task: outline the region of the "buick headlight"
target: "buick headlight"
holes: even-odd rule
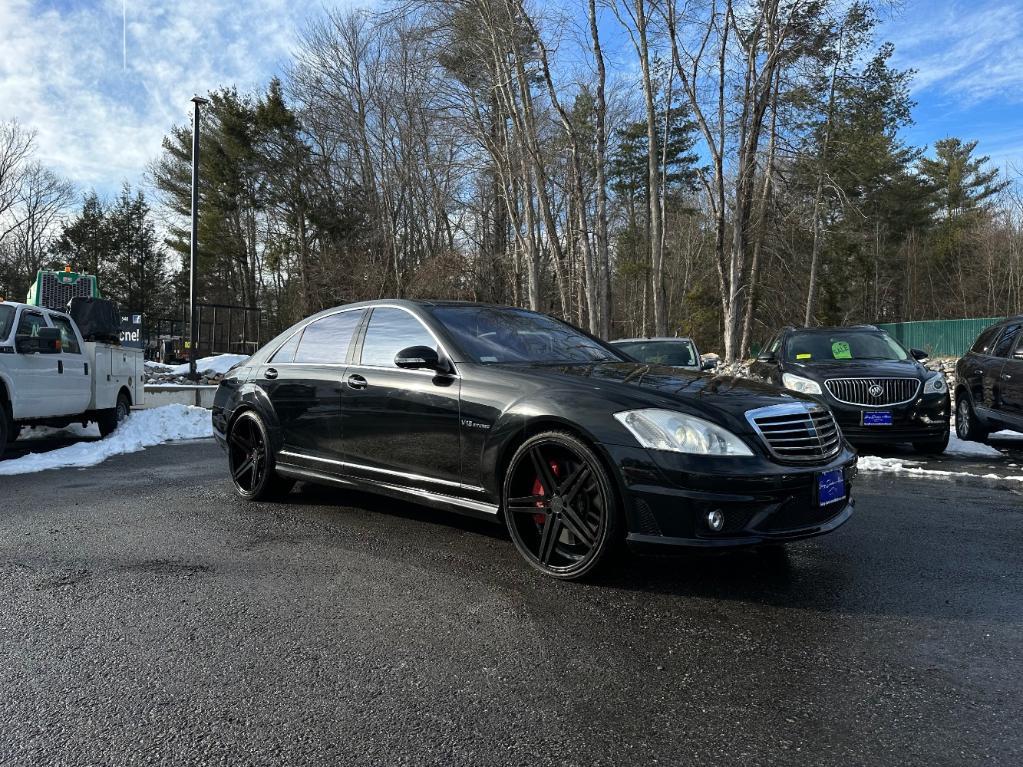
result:
[[[784,373],[782,377],[782,382],[785,388],[806,394],[822,394],[821,387],[816,381],[789,373]]]
[[[729,431],[705,420],[675,411],[652,408],[615,413],[614,417],[634,435],[641,445],[647,448],[691,454],[729,456],[753,456],[752,452],[741,439]]]
[[[924,382],[924,393],[944,393],[947,389],[947,384],[944,375],[940,372],[938,372]]]

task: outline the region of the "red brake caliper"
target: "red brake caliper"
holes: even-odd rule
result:
[[[546,495],[545,490],[538,475],[535,479],[532,489],[532,495],[537,496]],[[560,477],[560,466],[554,461],[550,461],[549,464],[554,477]],[[534,520],[537,525],[542,527],[546,520],[546,515],[542,514],[534,514]],[[543,508],[543,501],[538,501],[534,504],[539,508]]]

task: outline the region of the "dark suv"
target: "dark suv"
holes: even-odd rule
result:
[[[990,432],[1005,428],[1023,431],[1023,314],[1005,320],[984,330],[977,339],[970,351],[959,360],[956,367],[957,380],[956,391],[956,427],[958,436],[964,440],[984,441]]]
[[[911,443],[917,452],[942,453],[949,442],[951,402],[944,375],[927,369],[918,361],[927,357],[927,353],[917,349],[907,350],[883,331],[871,325],[850,327],[786,328],[769,342],[751,366],[752,377],[817,397],[832,409],[846,438],[855,445]]]

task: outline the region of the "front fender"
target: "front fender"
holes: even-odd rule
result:
[[[283,446],[282,430],[274,409],[266,392],[258,385],[233,378],[223,380],[216,393],[212,413],[213,426],[218,435],[226,439],[230,425],[238,414],[245,410],[253,410],[259,414],[267,428],[272,449],[276,452]]]

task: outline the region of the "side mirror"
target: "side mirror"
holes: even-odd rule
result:
[[[757,362],[772,364],[777,363],[777,358],[774,352],[766,352],[757,356]]]
[[[703,361],[700,368],[703,371],[715,370],[718,366],[718,361],[712,359]]]
[[[36,336],[24,334],[17,335],[15,343],[16,349],[19,354],[57,354],[61,352],[62,348],[61,335],[59,329],[53,328],[39,328]]]
[[[917,348],[911,348],[910,351],[911,356],[916,360],[920,361],[928,358],[929,354],[925,351]]]
[[[399,351],[394,358],[394,363],[398,368],[407,369],[427,369],[439,371],[441,367],[440,359],[435,349],[425,346],[412,346]]]

